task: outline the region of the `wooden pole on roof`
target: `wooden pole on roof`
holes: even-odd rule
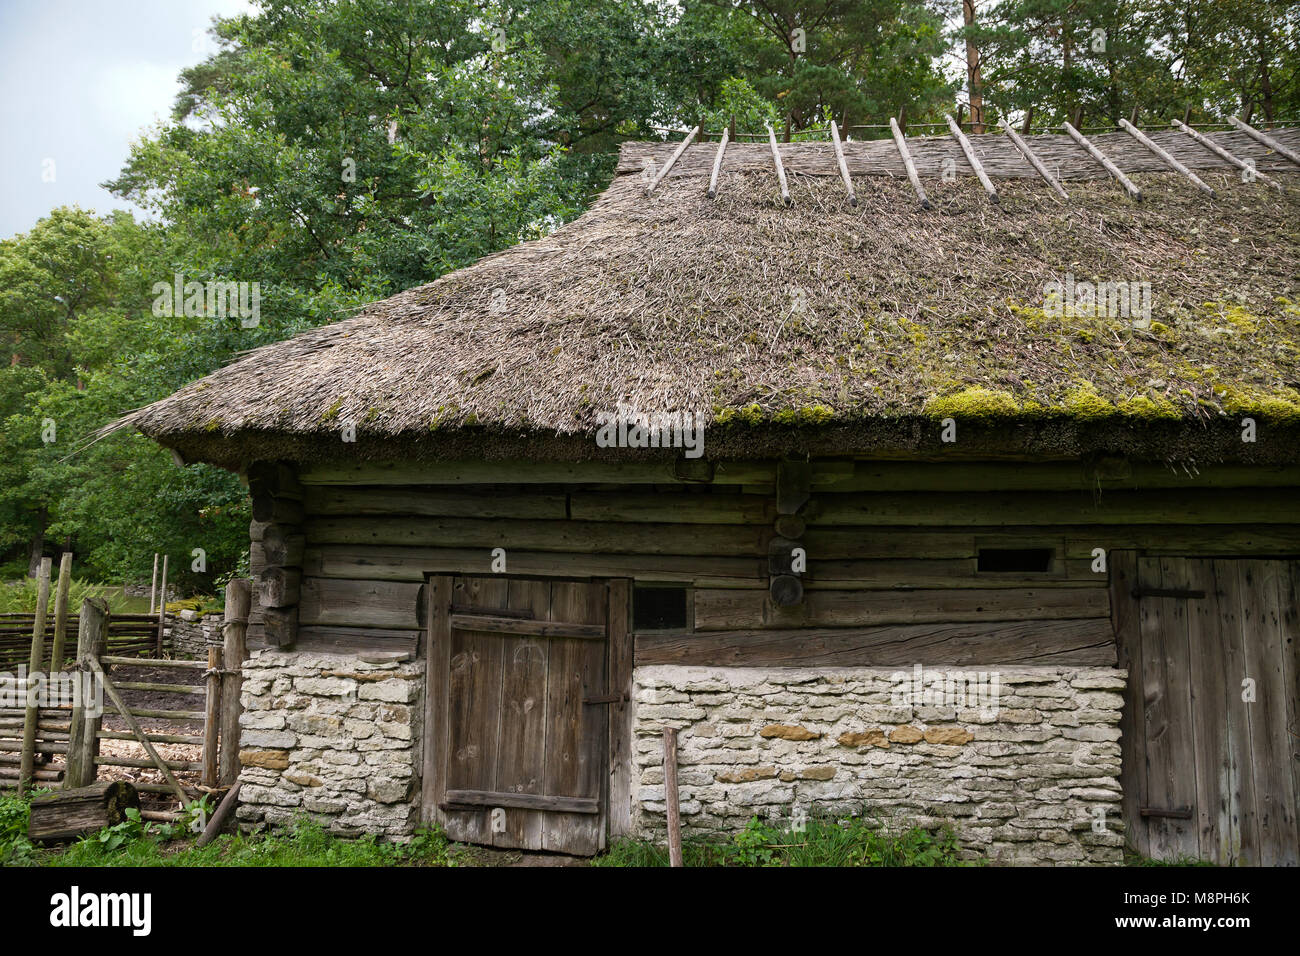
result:
[[[1135,201],[1141,201],[1141,192],[1119,168],[1069,122],[1064,122],[1064,130],[1114,177],[1115,177]]]
[[[768,134],[770,147],[774,161],[783,201],[787,206],[791,203],[786,176],[774,131],[770,124],[765,124]]]
[[[717,194],[717,186],[724,155],[730,138],[730,132],[729,128],[724,128],[713,165],[707,195],[709,199],[714,199]]]
[[[1234,115],[1229,117],[1229,121],[1239,129],[1280,155],[1300,166],[1300,155],[1279,142],[1254,128]]]
[[[1061,199],[1069,200],[1068,194],[1061,185],[1059,181],[1052,176],[1042,161],[1033,151],[1021,136],[1011,126],[1004,127],[1006,133],[1030,164]]]
[[[845,185],[851,206],[857,206],[857,201],[855,192],[847,166],[837,124],[832,118],[830,128],[834,150],[840,173]]]
[[[1250,164],[1240,159],[1212,140],[1178,120],[1172,120],[1171,125],[1185,133],[1198,143],[1239,169],[1244,170],[1251,170],[1254,176],[1280,190],[1283,190],[1282,184],[1256,169]]]
[[[959,144],[966,158],[989,197],[991,202],[998,203],[999,198],[996,190],[984,169],[969,140],[951,115],[945,114],[944,118],[952,134]]]
[[[923,209],[931,209],[931,204],[921,184],[913,161],[897,121],[891,117],[890,122],[893,138],[911,183]]]
[[[686,148],[700,131],[698,124],[687,135],[675,150],[651,183],[646,187],[645,195],[649,196],[669,172]]]
[[[1215,190],[1202,180],[1186,166],[1152,140],[1129,121],[1121,118],[1119,123],[1122,128],[1168,165],[1185,176],[1202,191],[1213,197],[1217,196]]]

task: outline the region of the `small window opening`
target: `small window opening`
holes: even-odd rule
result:
[[[635,631],[654,630],[684,630],[687,626],[687,589],[683,587],[635,587],[633,594],[633,626]]]
[[[1054,553],[1053,548],[1028,548],[1016,549],[994,548],[981,548],[978,552],[978,571],[1000,573],[1046,573],[1051,570]]]

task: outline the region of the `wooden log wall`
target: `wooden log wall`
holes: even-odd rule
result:
[[[297,638],[305,540],[302,533],[304,516],[303,491],[291,466],[283,463],[257,463],[249,468],[248,477],[253,519],[250,526],[250,566],[254,592],[246,637],[251,644],[278,647],[292,647]]]
[[[636,663],[866,665],[905,663],[1115,663],[1106,572],[1095,571],[1096,550],[1215,556],[1300,554],[1300,468],[1230,466],[1198,469],[1102,460],[1089,463],[931,463],[818,461],[778,479],[777,463],[644,465],[493,463],[320,467],[304,470],[296,508],[281,506],[275,523],[301,518],[301,575],[292,574],[297,545],[286,544],[277,564],[264,557],[261,585],[280,601],[296,594],[297,646],[312,649],[417,651],[423,620],[421,584],[432,572],[491,573],[494,549],[504,549],[508,575],[606,576],[693,587],[693,626],[684,634],[637,634]],[[1042,571],[980,571],[979,554],[984,549],[1046,549],[1051,561]],[[808,569],[796,575],[801,593],[772,583],[788,573],[788,545],[805,549]]]

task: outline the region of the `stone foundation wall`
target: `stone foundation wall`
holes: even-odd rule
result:
[[[224,634],[223,630],[224,614],[220,612],[199,616],[193,610],[183,610],[177,617],[168,616],[165,628],[165,638],[169,640],[173,653],[178,656],[195,659],[206,659],[208,647],[222,647],[224,642]]]
[[[244,667],[239,820],[247,827],[261,823],[284,824],[305,812],[324,822],[333,832],[410,835],[418,822],[421,701],[425,664],[388,659],[265,651],[254,652]]]
[[[888,825],[952,825],[966,853],[1001,863],[1119,863],[1122,858],[1119,725],[1126,672],[1110,668],[1029,667],[998,671],[997,705],[983,709],[963,705],[959,685],[948,685],[946,696],[911,697],[899,689],[924,688],[892,668],[822,670],[648,666],[635,670],[635,817],[641,834],[661,837],[664,827],[662,729],[679,728],[679,787],[683,830],[692,836],[737,831],[754,815],[788,825],[797,813],[855,813],[879,818]]]

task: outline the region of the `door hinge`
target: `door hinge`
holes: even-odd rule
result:
[[[1133,588],[1132,597],[1138,599],[1149,597],[1162,597],[1180,599],[1204,599],[1207,593],[1203,590],[1192,590],[1157,588]]]
[[[626,693],[616,693],[589,697],[585,697],[581,700],[584,705],[603,705],[626,702],[629,698]]]

